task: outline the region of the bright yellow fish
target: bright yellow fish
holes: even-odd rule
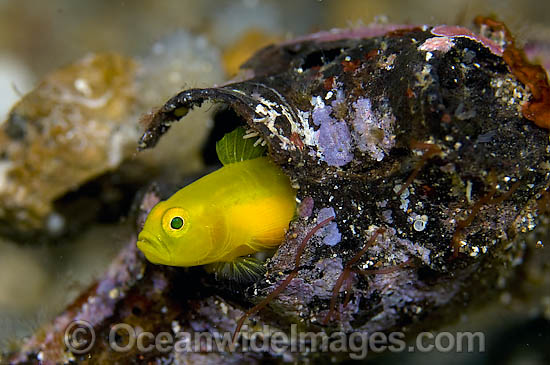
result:
[[[138,247],[152,263],[175,266],[191,266],[211,264],[209,268],[228,276],[253,274],[258,263],[242,256],[277,247],[281,244],[296,209],[295,191],[291,186],[289,179],[280,168],[263,155],[263,151],[252,146],[252,141],[243,138],[244,130],[239,128],[224,137],[216,146],[218,155],[224,166],[178,191],[167,200],[159,203],[151,210],[138,237]]]

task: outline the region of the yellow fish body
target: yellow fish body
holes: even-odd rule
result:
[[[149,261],[158,264],[177,266],[191,266],[221,263],[237,263],[244,256],[281,245],[296,208],[295,191],[291,186],[289,179],[280,168],[264,156],[244,159],[241,153],[235,152],[247,141],[238,140],[242,132],[236,136],[237,145],[227,147],[227,142],[223,147],[231,150],[229,159],[226,155],[223,167],[209,174],[178,191],[167,200],[159,203],[151,210],[139,235],[137,245]]]

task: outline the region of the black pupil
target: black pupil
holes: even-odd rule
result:
[[[171,228],[174,229],[180,229],[183,225],[184,223],[182,218],[180,217],[174,217],[171,221]]]

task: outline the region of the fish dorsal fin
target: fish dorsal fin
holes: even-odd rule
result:
[[[216,143],[216,152],[220,161],[224,165],[226,165],[237,162],[254,159],[265,155],[266,147],[257,143],[258,137],[251,133],[247,135],[247,131],[242,127],[239,127],[231,132],[226,134],[221,140]]]

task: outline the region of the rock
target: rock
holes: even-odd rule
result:
[[[2,126],[0,137],[2,174],[0,193],[2,208],[1,216],[21,230],[37,228],[43,225],[52,211],[52,202],[68,191],[75,189],[82,183],[110,169],[117,167],[125,155],[131,153],[134,137],[138,132],[137,126],[127,123],[127,115],[131,113],[135,97],[134,79],[136,63],[130,59],[114,54],[91,55],[76,63],[51,74],[33,91],[24,97],[9,114],[8,119]]]
[[[181,129],[163,143],[157,151],[145,153],[135,158],[136,141],[140,133],[139,117],[180,88],[183,83],[210,85],[223,80],[219,53],[202,38],[190,36],[187,32],[179,32],[155,44],[152,53],[138,59],[114,53],[92,54],[47,76],[36,89],[27,94],[11,111],[5,123],[0,126],[0,229],[3,233],[19,238],[33,236],[58,236],[67,230],[67,225],[73,230],[82,224],[98,218],[94,212],[101,209],[101,205],[121,206],[152,176],[168,173],[177,176],[194,171],[202,166],[197,150],[206,136],[209,125],[209,113],[197,112],[193,123]],[[72,193],[86,185],[85,190],[100,191],[90,203],[78,204],[79,197],[86,194]],[[192,130],[195,138],[181,142]],[[126,214],[123,207],[117,217]]]

